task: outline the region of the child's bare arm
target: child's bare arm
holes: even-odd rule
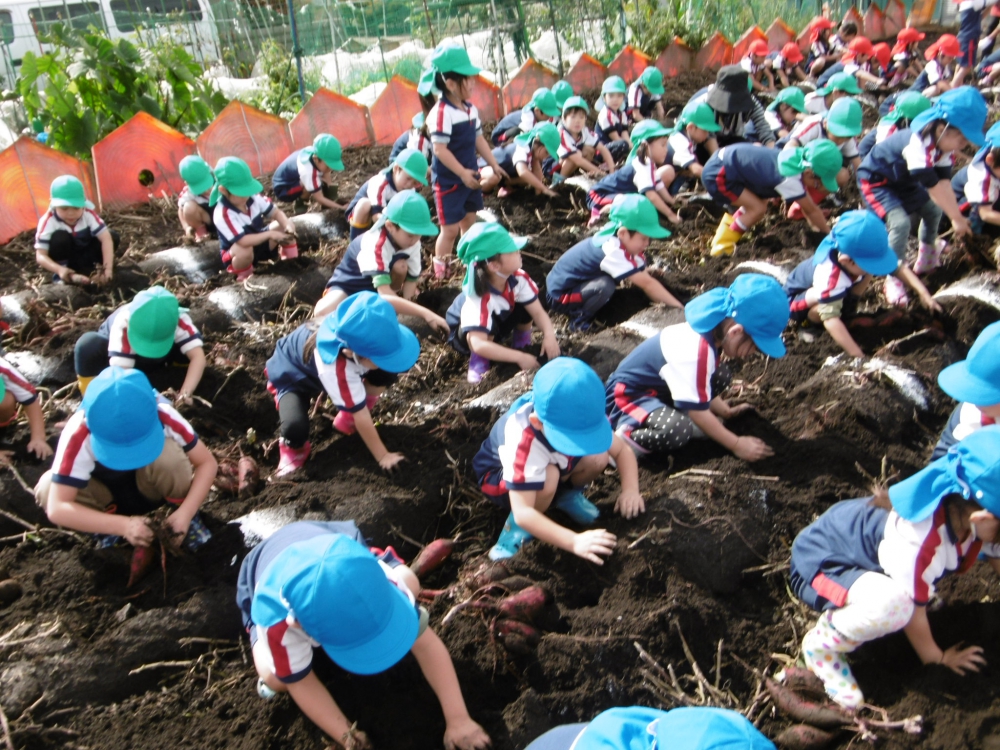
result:
[[[294,235],[296,230],[294,225],[290,220],[283,212],[283,211],[275,206],[271,213],[272,221],[276,221],[278,225],[285,233]]]
[[[323,207],[333,210],[344,210],[347,204],[338,202],[330,199],[324,195],[321,189],[310,194],[309,198],[313,202],[318,204]]]
[[[809,196],[808,193],[798,200],[804,215],[810,223],[823,233],[829,234],[830,228],[826,219],[822,212]]]
[[[389,285],[382,285],[376,290],[393,308],[396,313],[421,318],[436,331],[446,336],[449,334],[450,330],[446,320],[425,307],[411,300],[400,297]]]
[[[105,279],[111,279],[113,275],[114,261],[114,248],[113,239],[109,230],[106,229],[98,235],[101,244],[102,253],[103,275]]]
[[[358,433],[373,457],[383,469],[390,470],[406,458],[404,454],[389,452],[381,439],[375,426],[370,412],[366,407],[353,413],[355,425]]]
[[[994,209],[991,204],[981,204],[979,207],[979,216],[985,223],[1000,226],[1000,211]]]
[[[824,327],[837,344],[850,356],[857,358],[864,357],[864,352],[855,341],[840,317],[833,317],[823,321]]]
[[[124,537],[129,543],[137,546],[151,544],[155,536],[142,516],[123,516],[105,513],[88,507],[76,502],[78,490],[68,485],[52,483],[46,509],[47,516],[52,523],[81,532],[116,535]]]
[[[747,461],[754,461],[773,455],[773,451],[768,445],[758,438],[746,436],[738,436],[723,425],[717,416],[709,409],[702,410],[691,410],[686,412],[689,417],[707,436],[732,452],[738,457]]]
[[[206,498],[217,475],[218,467],[217,460],[203,442],[199,441],[186,455],[195,470],[190,488],[184,500],[166,519],[166,523],[172,531],[175,543],[180,544],[184,539],[188,531],[191,521]]]
[[[641,289],[651,301],[676,308],[683,308],[683,306],[659,281],[645,270],[632,275],[629,279],[633,284]]]
[[[788,76],[783,69],[778,69],[778,75],[783,87],[787,87],[790,85]]]
[[[596,564],[604,564],[600,555],[608,555],[612,553],[616,537],[603,529],[591,530],[579,533],[575,533],[556,523],[535,509],[535,500],[537,495],[535,491],[513,491],[509,492],[511,510],[518,525],[533,536],[556,547],[573,553]]]
[[[287,684],[288,692],[303,713],[328,736],[339,741],[346,740],[352,726],[326,688],[311,670],[303,679]]]
[[[925,307],[932,312],[942,312],[943,308],[933,297],[922,281],[905,263],[901,263],[894,274],[904,282],[904,284],[916,293]]]
[[[530,170],[522,161],[515,165],[517,176],[528,185],[534,189],[536,193],[548,195],[550,198],[558,194],[546,186],[541,176],[541,166],[535,163]]]
[[[478,135],[476,141],[476,148],[477,152],[496,173],[502,176],[511,177],[500,166],[492,152],[489,144],[483,135]]]
[[[937,644],[931,631],[925,606],[918,606],[914,608],[913,616],[904,629],[905,634],[919,657],[924,664],[942,664],[963,677],[967,671],[978,672],[986,663],[982,647],[972,646],[962,649],[959,643],[943,651]]]
[[[487,334],[481,331],[471,331],[466,334],[467,345],[471,351],[486,359],[496,362],[510,362],[516,364],[523,370],[531,370],[540,367],[537,359],[529,353],[518,351],[495,342],[489,339]]]
[[[203,347],[199,346],[188,351],[186,355],[189,360],[186,376],[180,390],[177,395],[177,403],[182,403],[189,400],[199,385],[203,375],[206,364],[206,359]]]
[[[550,360],[560,356],[560,348],[558,343],[553,325],[550,318],[538,299],[528,304],[525,308],[531,317],[534,323],[543,332],[543,338],[542,351],[548,356]]]
[[[609,172],[613,172],[615,167],[614,159],[611,154],[610,151],[606,145],[599,143],[596,148],[602,159]]]
[[[635,455],[630,447],[618,435],[614,435],[608,454],[615,460],[621,483],[621,492],[615,506],[615,510],[628,519],[636,517],[645,511],[645,503],[639,489],[638,465]]]
[[[30,438],[27,447],[28,451],[35,454],[40,459],[45,459],[53,454],[53,450],[47,443],[44,417],[41,408],[40,401],[37,399],[23,408],[29,424]]]
[[[63,266],[59,264],[50,257],[48,251],[36,248],[36,261],[41,268],[54,274],[65,280],[74,274],[73,270],[67,266]]]

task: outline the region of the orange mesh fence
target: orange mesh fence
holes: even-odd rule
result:
[[[294,118],[289,125],[294,148],[299,149],[311,145],[316,136],[322,133],[332,134],[338,139],[343,147],[354,147],[374,145],[375,139],[367,108],[326,88],[319,88]]]
[[[691,69],[695,53],[680,38],[675,36],[672,42],[660,55],[656,60],[655,65],[665,77],[674,77]]]
[[[720,31],[716,31],[698,52],[695,58],[695,70],[717,70],[733,61],[733,46]]]
[[[399,135],[412,127],[412,117],[421,111],[420,99],[415,84],[395,74],[369,110],[375,139],[377,145],[392,145]]]
[[[558,79],[556,73],[547,67],[529,58],[503,89],[503,100],[506,112],[512,112],[522,108],[531,98],[534,91],[541,87],[552,87]]]
[[[501,92],[498,86],[478,75],[470,79],[472,84],[470,100],[477,108],[482,122],[496,122],[503,116],[501,106]]]
[[[266,113],[235,100],[230,103],[196,140],[198,152],[213,167],[221,157],[235,156],[245,160],[255,175],[259,176],[272,173],[282,161],[294,150],[287,122],[282,118]]]
[[[768,42],[768,36],[757,26],[752,26],[745,32],[733,46],[732,59],[734,63],[737,63],[747,56],[750,45],[754,42],[760,40]]]
[[[768,28],[765,33],[767,38],[770,50],[781,50],[784,45],[788,43],[796,40],[796,33],[781,18],[777,18]]]
[[[907,17],[905,8],[903,4],[900,0],[888,0],[884,12],[884,29],[887,37],[895,38],[899,31],[906,26]]]
[[[625,45],[608,67],[608,75],[617,75],[623,78],[627,85],[639,78],[644,69],[652,64],[651,59],[629,45]]]
[[[852,6],[845,13],[843,17],[843,21],[853,21],[857,26],[860,35],[865,35],[866,31],[864,25],[864,20],[858,10]]]
[[[587,53],[583,53],[564,78],[572,87],[574,91],[579,92],[594,90],[599,91],[604,81],[608,76],[608,69]]]
[[[181,159],[195,151],[194,141],[144,112],[140,112],[92,147],[95,177],[102,210],[120,210],[136,204],[148,202],[150,196],[178,195],[185,185],[177,170]]]
[[[865,13],[864,18],[864,26],[867,37],[874,41],[879,41],[885,39],[884,16],[882,12],[876,5],[872,4]]]

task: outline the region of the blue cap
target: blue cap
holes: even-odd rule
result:
[[[317,335],[317,349],[324,364],[332,364],[343,347],[351,349],[356,355],[370,359],[379,369],[394,373],[400,373],[408,370],[416,363],[420,350],[419,342],[413,332],[398,322],[396,314],[390,303],[374,292],[362,292],[351,296],[338,307],[335,313],[325,317]]]
[[[305,541],[294,543],[278,554],[265,569],[256,586],[251,607],[251,619],[256,624],[268,628],[286,620],[289,615],[300,624],[304,632],[319,643],[334,662],[346,670],[358,674],[376,674],[394,665],[411,649],[417,637],[419,617],[415,604],[403,591],[387,579],[382,567],[371,552],[355,540],[343,534],[325,534]]]
[[[1000,517],[1000,426],[994,425],[977,430],[950,448],[947,454],[905,480],[888,488],[888,494],[894,510],[904,519],[914,522],[925,520],[933,514],[944,497],[950,494],[959,494],[967,500],[972,500],[991,513]]]
[[[644,707],[635,706],[610,709],[600,714],[589,724],[557,727],[531,743],[526,750],[627,750],[661,750],[774,750],[775,746],[742,715],[730,710],[707,707],[684,707],[666,711]]]
[[[604,386],[595,372],[582,360],[566,357],[558,357],[540,368],[533,381],[533,396],[534,410],[544,427],[544,436],[554,449],[569,456],[582,456],[603,453],[612,445],[613,433],[604,410]]]
[[[971,403],[976,406],[992,406],[1000,403],[1000,322],[995,322],[983,329],[970,349],[966,358],[943,369],[938,375],[938,384],[945,393],[958,401]]]
[[[130,471],[144,467],[154,462],[161,454],[165,439],[163,426],[159,418],[156,394],[146,376],[141,371],[113,366],[105,369],[89,384],[82,402],[94,456],[100,464],[117,471]]]
[[[769,356],[777,358],[783,357],[786,351],[781,336],[788,322],[790,312],[788,299],[781,285],[770,276],[749,273],[738,276],[730,287],[713,289],[691,300],[685,307],[685,316],[688,323],[696,332],[703,334],[709,333],[726,318],[731,318],[745,330],[760,351]]]
[[[943,93],[931,107],[913,118],[910,125],[912,130],[919,131],[932,121],[940,119],[944,120],[951,126],[959,129],[968,141],[978,147],[982,146],[985,140],[983,132],[988,110],[985,100],[978,90],[970,86],[962,86]]]
[[[844,213],[839,219],[828,236],[818,246],[814,259],[817,264],[827,259],[831,250],[835,250],[848,256],[866,273],[877,276],[890,274],[898,268],[899,260],[889,245],[887,231],[884,224],[873,212],[866,210],[855,210]]]

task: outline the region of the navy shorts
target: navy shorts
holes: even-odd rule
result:
[[[464,219],[467,214],[476,212],[484,208],[482,191],[478,188],[472,190],[461,183],[445,187],[435,182],[433,190],[438,221],[441,226],[457,224]]]
[[[743,183],[727,177],[723,160],[713,155],[707,162],[703,170],[701,179],[707,191],[716,203],[728,207],[733,207],[746,187]]]
[[[902,208],[909,215],[919,211],[930,199],[926,189],[917,183],[906,184],[892,183],[878,175],[869,180],[865,173],[859,173],[857,178],[860,191],[863,199],[870,209],[874,211],[879,218],[884,220],[889,212],[897,208]]]
[[[505,482],[502,477],[503,468],[496,468],[488,471],[479,479],[481,490],[493,503],[506,510],[510,510],[510,504],[509,491]],[[572,472],[580,461],[580,457],[569,457],[568,467],[560,473],[560,480],[566,479]]]
[[[982,10],[967,9],[960,12],[960,29],[957,36],[961,52],[957,60],[958,64],[963,67],[970,68],[975,67],[976,59],[981,31]]]

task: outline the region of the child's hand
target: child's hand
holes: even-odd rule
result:
[[[176,395],[174,399],[174,406],[178,408],[182,406],[189,405],[193,402],[192,395],[180,390]]]
[[[639,491],[633,491],[629,492],[623,491],[616,502],[614,510],[622,515],[625,519],[632,519],[645,512],[645,504],[644,499]]]
[[[925,291],[924,293],[920,294],[919,298],[922,305],[928,310],[935,313],[943,313],[943,308],[933,297],[929,292]]]
[[[271,230],[267,232],[267,234],[269,239],[281,243],[287,242],[290,238],[290,235],[282,231],[278,230]]]
[[[474,190],[476,189],[480,189],[480,179],[477,172],[471,169],[465,169],[461,175],[462,181],[466,187]]]
[[[982,647],[973,646],[963,649],[961,642],[944,651],[941,664],[947,667],[960,676],[964,676],[966,671],[979,672],[981,667],[986,665]]]
[[[104,282],[108,282],[112,280],[113,276],[113,267],[109,267],[103,270],[102,278]]]
[[[952,224],[954,231],[954,236],[957,238],[963,236],[971,236],[972,232],[971,227],[968,221],[963,215],[957,218],[952,220]]]
[[[536,369],[540,366],[536,357],[527,353],[521,353],[515,362],[523,371],[526,371]]]
[[[37,458],[44,460],[53,455],[53,450],[45,440],[44,438],[30,440],[27,446],[27,450],[31,453],[35,454]]]
[[[601,555],[608,556],[613,552],[616,539],[614,535],[602,529],[581,532],[575,535],[572,552],[577,556],[599,565],[603,565]]]
[[[546,188],[542,193],[548,197],[553,198],[560,196],[555,190],[550,188]]]
[[[283,227],[283,231],[291,238],[296,237],[297,232],[296,228],[294,224],[289,222]]]
[[[372,750],[372,745],[366,733],[356,728],[356,725],[341,737],[340,742],[335,744],[347,750]]]
[[[554,337],[544,337],[542,344],[542,351],[547,357],[549,361],[550,361],[560,356],[561,352],[558,342]]]
[[[450,335],[450,329],[445,319],[438,315],[429,312],[425,317],[425,321],[432,327],[432,329],[446,337]]]
[[[399,463],[405,460],[405,455],[401,453],[387,452],[378,462],[382,470],[390,471],[396,468]]]
[[[155,537],[153,531],[149,526],[145,517],[141,516],[133,516],[128,518],[128,523],[124,534],[123,535],[128,543],[136,547],[151,545]]]
[[[190,526],[190,519],[183,517],[176,511],[169,515],[165,522],[166,527],[170,530],[170,543],[175,548],[179,547],[186,537]]]
[[[740,436],[731,450],[738,458],[750,462],[752,462],[775,455],[773,451],[766,443],[759,439],[754,437]]]
[[[492,746],[491,739],[479,724],[466,715],[462,720],[448,723],[444,737],[444,750],[483,750]]]

